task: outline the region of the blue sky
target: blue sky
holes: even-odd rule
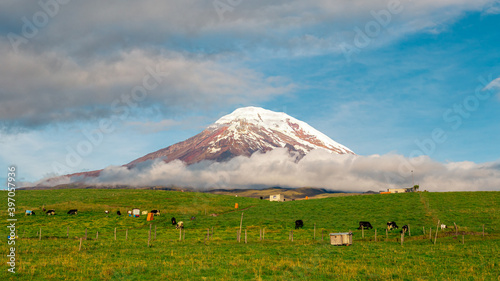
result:
[[[484,0],[471,2],[458,0],[412,1],[209,1],[201,3],[197,1],[127,1],[119,6],[93,1],[86,2],[45,0],[43,7],[35,2],[3,1],[0,5],[0,127],[0,166],[18,165],[21,180],[34,181],[50,175],[99,169],[112,165],[119,165],[192,136],[217,119],[239,107],[253,105],[284,112],[309,124],[362,156],[395,154],[410,157],[426,154],[435,161],[443,163],[468,161],[479,163],[500,161],[500,54],[497,49],[500,44],[500,2]],[[79,159],[68,159],[68,155],[84,141],[90,141],[86,134],[100,128],[100,122],[109,122],[111,129],[96,138]],[[150,88],[130,106],[126,101],[146,80]],[[341,46],[357,47],[357,52],[346,55]],[[439,142],[431,139],[436,130],[442,134]],[[357,45],[362,37],[370,39]]]

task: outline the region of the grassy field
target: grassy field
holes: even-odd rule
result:
[[[76,189],[70,190],[17,191],[16,198],[18,240],[16,242],[16,275],[7,271],[9,266],[4,262],[0,268],[0,280],[261,280],[500,280],[500,192],[440,193],[415,193],[380,195],[365,195],[284,202],[270,202],[266,200],[202,193],[147,190],[117,190]],[[330,246],[328,233],[353,230],[354,245],[346,247]],[[133,218],[127,216],[126,211],[133,208],[144,210],[160,209],[162,214],[151,222],[147,222],[144,216]],[[410,225],[411,236],[405,236],[403,246],[399,230],[385,232],[386,221],[396,221],[400,227],[405,224]],[[438,221],[448,225],[458,224],[458,237],[453,229],[439,230],[436,244],[428,236],[431,227],[433,240]],[[179,231],[169,223],[172,216],[185,223],[183,239],[179,242]],[[376,229],[362,231],[356,229],[361,220],[369,221]],[[242,242],[235,240],[243,212]],[[57,216],[42,215],[42,206],[48,209],[56,209]],[[294,230],[294,222],[298,219],[304,220],[304,229]],[[2,221],[7,225],[7,207],[0,211]],[[23,216],[25,209],[35,210],[37,216]],[[79,210],[78,216],[70,216],[65,213],[74,208]],[[4,261],[9,247],[5,238],[3,245]],[[7,227],[1,227],[0,235],[8,237]],[[1,192],[1,200],[7,201],[7,193]],[[87,230],[87,240],[83,240],[80,251],[80,238],[84,237]],[[265,234],[263,241],[259,240],[261,229]],[[148,238],[150,226],[152,230],[149,247]],[[117,210],[121,210],[122,216],[115,215]],[[293,229],[293,243],[289,238]],[[247,231],[247,243],[243,242]],[[211,235],[207,240],[207,229]],[[103,210],[110,210],[107,216]]]

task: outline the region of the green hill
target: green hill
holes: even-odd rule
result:
[[[63,189],[17,191],[15,198],[18,240],[16,240],[16,275],[9,273],[4,262],[0,276],[0,280],[48,280],[52,279],[95,280],[120,279],[133,280],[154,279],[228,280],[323,279],[358,280],[417,279],[490,280],[499,277],[500,192],[418,193],[349,196],[297,201],[271,202],[254,198],[204,193],[156,190],[118,189]],[[347,247],[329,246],[328,233],[353,231],[354,245]],[[133,208],[144,210],[159,209],[162,214],[149,223],[144,216],[135,219],[126,215]],[[402,246],[400,230],[385,231],[387,221],[396,221],[399,226],[410,225],[411,237],[406,235]],[[458,224],[458,237],[454,228],[439,230],[436,243],[428,237],[431,227],[433,240],[438,222],[451,226]],[[181,234],[170,222],[171,216],[185,223],[185,231]],[[370,221],[374,229],[364,231],[356,229],[359,221]],[[41,211],[43,207],[56,210],[56,216],[47,216]],[[294,230],[294,223],[298,219],[304,220],[304,229]],[[242,238],[239,244],[236,240],[242,217]],[[36,216],[23,216],[26,209],[35,210]],[[70,209],[78,209],[78,215],[73,216],[65,214]],[[4,238],[9,235],[7,227],[2,227],[0,233]],[[7,226],[7,207],[0,214]],[[7,202],[7,192],[1,192],[2,201]],[[79,245],[86,232],[88,238]],[[248,243],[243,243],[246,230]],[[117,210],[121,210],[122,216],[115,215]],[[148,246],[149,227],[152,231]],[[264,241],[259,240],[264,232]],[[483,224],[486,232],[483,238]],[[378,236],[375,242],[375,228]]]

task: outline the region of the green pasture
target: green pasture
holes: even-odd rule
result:
[[[278,202],[249,198],[190,192],[126,189],[65,189],[67,190],[17,191],[16,196],[16,274],[9,273],[6,261],[0,268],[0,280],[436,280],[498,280],[500,274],[500,192],[420,193],[351,196],[309,200]],[[354,244],[350,246],[330,246],[328,233],[353,231]],[[149,223],[144,216],[132,218],[125,213],[133,208],[144,210],[159,209],[162,214]],[[411,235],[406,234],[402,244],[400,230],[386,231],[386,221],[396,221],[399,226],[410,225]],[[448,225],[458,224],[458,232],[453,228],[438,231],[437,240],[434,240],[438,222]],[[4,261],[9,251],[7,243],[8,229],[2,226]],[[170,224],[171,216],[185,223],[183,233]],[[358,230],[358,221],[369,221],[375,229]],[[41,212],[42,207],[56,210],[56,216],[46,216]],[[294,223],[298,219],[304,220],[304,229],[294,230]],[[0,212],[1,220],[7,225],[7,206]],[[23,216],[26,209],[35,210],[36,216]],[[72,216],[65,214],[70,209],[78,209],[78,215]],[[242,221],[242,234],[240,243],[236,239]],[[2,191],[0,199],[7,203],[7,193]],[[121,210],[122,216],[115,215],[117,210]],[[432,228],[431,239],[428,231]]]

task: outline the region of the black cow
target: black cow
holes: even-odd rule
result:
[[[401,234],[402,233],[407,233],[408,231],[408,225],[404,225],[402,228]]]
[[[55,215],[55,210],[51,209],[53,210],[49,210],[45,213],[48,215]]]
[[[121,216],[121,213],[118,209],[117,214],[119,216]]]
[[[67,214],[70,215],[77,215],[77,209],[72,209],[68,211]]]
[[[360,220],[358,229],[363,229],[361,228],[367,229],[371,229],[373,228],[370,222],[365,221],[361,221]]]
[[[387,229],[390,230],[394,229],[398,229],[398,227],[396,223],[397,222],[392,221],[391,222],[387,222]]]
[[[156,216],[159,216],[160,215],[160,211],[158,210],[151,210],[150,213],[152,213]]]
[[[171,220],[172,225],[177,225],[177,223],[175,217],[172,217]]]
[[[303,224],[304,225],[302,220],[296,220],[295,223],[295,229],[303,228]]]

